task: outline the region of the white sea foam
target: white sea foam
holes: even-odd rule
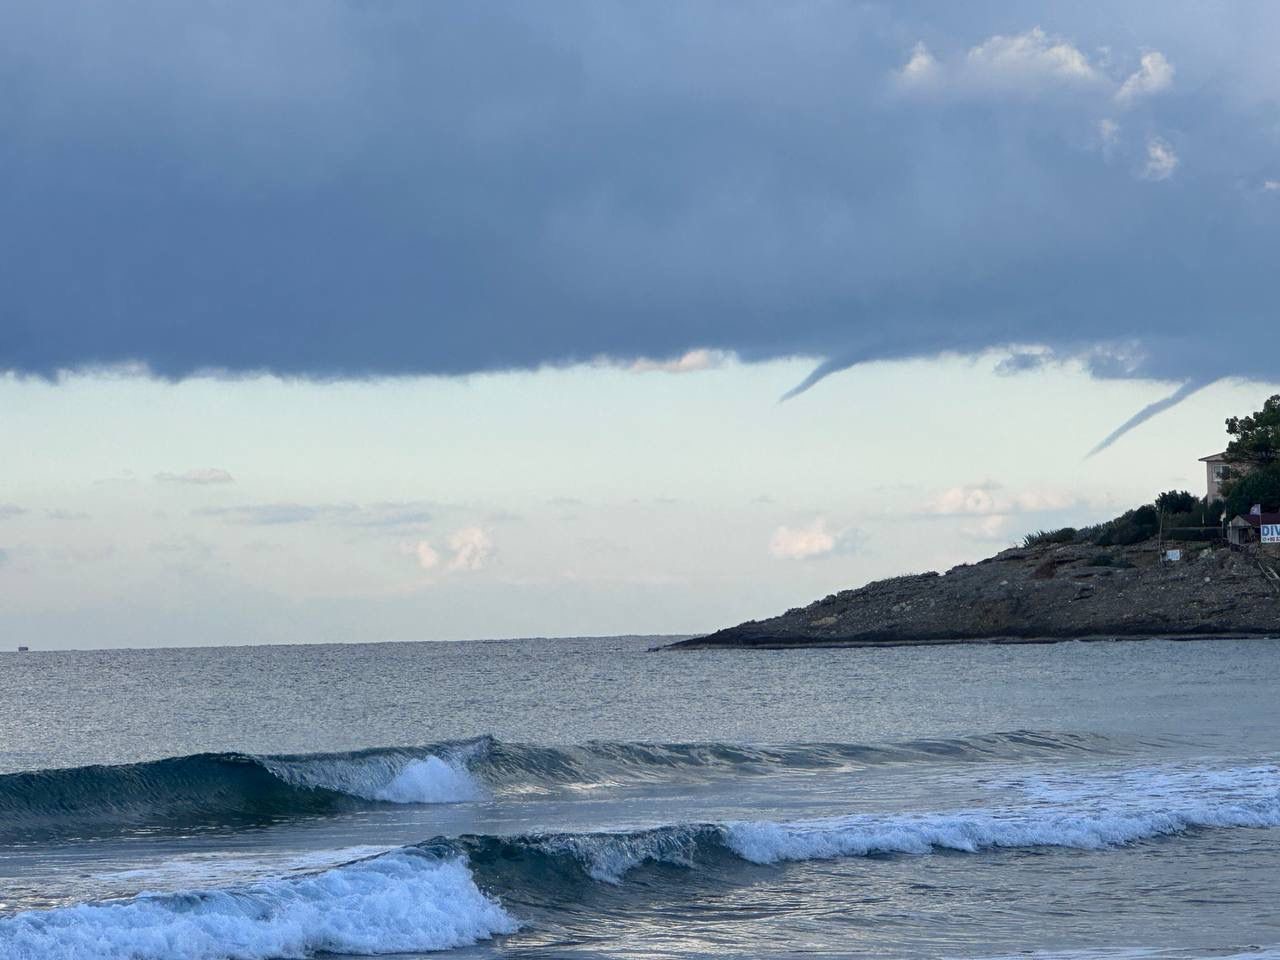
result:
[[[461,759],[445,758],[432,754],[425,757],[407,759],[392,755],[313,757],[285,759],[264,757],[261,762],[273,774],[288,783],[298,786],[332,790],[369,800],[406,804],[432,804],[464,802],[485,799],[486,792]]]
[[[1273,767],[1251,767],[1227,770],[1127,771],[1092,782],[1079,780],[1052,785],[1039,780],[1027,789],[1039,802],[1024,806],[931,813],[850,816],[792,823],[736,822],[724,828],[725,843],[738,855],[757,864],[887,853],[923,854],[938,849],[972,852],[994,848],[1047,846],[1100,849],[1204,827],[1280,827],[1280,771]]]
[[[28,912],[0,920],[0,956],[7,960],[254,960],[308,957],[321,952],[368,955],[439,950],[469,945],[518,928],[516,921],[496,902],[480,892],[463,859],[438,860],[408,851],[397,852],[304,877],[270,881],[235,889],[142,896],[129,900]]]
[[[1010,806],[946,811],[863,814],[792,822],[741,821],[718,825],[684,825],[642,830],[536,838],[536,848],[575,857],[592,878],[616,885],[627,872],[646,862],[694,865],[701,839],[716,835],[729,851],[750,862],[762,864],[895,853],[926,854],[940,849],[972,853],[999,848],[1062,847],[1099,850],[1198,828],[1280,828],[1280,769],[1270,765],[1223,769],[1166,767],[1121,770],[1087,777],[1066,774],[1005,782],[1002,787],[1020,789],[1030,801]]]
[[[448,803],[478,800],[484,798],[484,792],[476,780],[464,767],[433,755],[421,760],[412,760],[387,784],[373,791],[371,799],[395,803]]]

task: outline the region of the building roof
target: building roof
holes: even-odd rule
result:
[[[1242,526],[1235,521],[1242,521],[1253,527],[1259,527],[1264,524],[1271,525],[1280,524],[1280,513],[1263,513],[1261,514],[1243,514],[1239,515],[1231,521],[1231,525],[1236,526]]]
[[[1220,462],[1226,460],[1226,453],[1224,450],[1223,452],[1200,458],[1200,462]]]

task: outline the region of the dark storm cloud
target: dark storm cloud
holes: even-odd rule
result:
[[[1280,236],[1280,114],[1270,41],[1279,25],[1275,6],[1127,5],[1071,10],[1027,4],[914,5],[331,2],[294,7],[243,2],[83,2],[0,8],[0,368],[34,374],[134,362],[168,378],[211,369],[327,378],[528,368],[594,358],[672,357],[697,346],[736,352],[748,361],[803,354],[825,360],[813,377],[869,360],[1032,346],[1083,359],[1097,374],[1205,381],[1228,373],[1275,377],[1275,357],[1254,346],[1276,326],[1275,254]],[[259,524],[303,519],[288,512],[242,518]]]

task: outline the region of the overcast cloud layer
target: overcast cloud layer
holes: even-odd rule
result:
[[[482,371],[609,358],[677,358],[698,347],[751,359],[811,354],[830,372],[861,361],[1010,346],[1086,358],[1096,374],[1204,382],[1229,373],[1273,377],[1275,357],[1255,345],[1276,330],[1276,250],[1280,249],[1280,76],[1274,69],[1280,7],[1273,4],[871,4],[425,3],[75,2],[0,6],[0,368],[48,376],[64,369],[137,362],[168,378],[213,369],[329,377]],[[1028,349],[1013,356],[1008,369],[1034,368],[1047,354]]]

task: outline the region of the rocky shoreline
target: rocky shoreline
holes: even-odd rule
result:
[[[1166,562],[1151,543],[1109,548],[1085,544],[1048,544],[1007,550],[974,564],[959,565],[943,574],[934,572],[876,581],[858,589],[843,591],[769,619],[749,622],[660,648],[666,650],[733,648],[780,649],[803,647],[873,647],[909,645],[1051,643],[1063,641],[1280,637],[1280,563],[1256,546],[1242,550],[1201,544],[1184,544],[1182,559]]]

